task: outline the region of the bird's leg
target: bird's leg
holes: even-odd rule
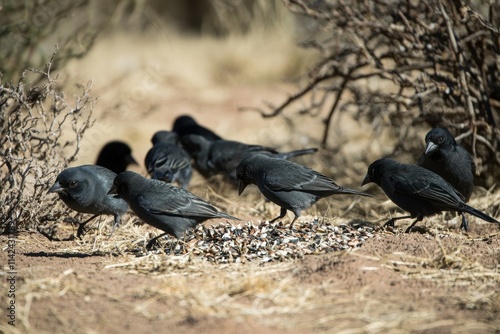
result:
[[[285,208],[281,208],[280,215],[277,217],[271,220],[270,223],[272,223],[278,219],[280,219],[286,216],[287,210]]]
[[[462,220],[460,228],[464,230],[466,233],[468,230],[468,222],[466,218],[464,213],[462,211],[461,216],[462,214]]]
[[[86,234],[86,232],[84,228],[86,224],[100,215],[101,214],[97,214],[93,216],[79,225],[77,232],[77,237],[81,239],[82,236]]]
[[[299,216],[295,215],[295,216],[290,225],[290,230],[293,230],[293,225],[295,221],[296,221]]]
[[[167,235],[167,233],[162,233],[164,234],[161,234],[153,238],[148,242],[146,246],[146,250],[150,250],[152,246],[156,243],[157,239],[160,239],[158,238],[165,236],[163,235]]]
[[[405,233],[407,233],[411,232],[412,229],[417,222],[423,219],[424,218],[420,216],[419,218],[418,216],[406,230]]]
[[[394,217],[387,221],[387,222],[382,226],[385,227],[389,226],[393,228],[395,227],[394,225],[395,221],[402,219],[412,218],[411,214],[410,216],[409,214],[408,216]]]
[[[111,238],[111,237],[116,229],[117,228],[122,224],[120,216],[116,215],[115,218],[110,235],[109,234],[108,239]]]

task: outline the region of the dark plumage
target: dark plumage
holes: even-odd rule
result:
[[[216,171],[208,165],[208,160],[212,141],[202,136],[194,134],[184,136],[181,140],[181,143],[183,147],[188,153],[191,157],[193,162],[193,166],[200,174],[206,178],[208,178],[216,174]]]
[[[95,164],[106,168],[118,174],[126,170],[129,164],[133,164],[138,165],[138,164],[131,154],[131,149],[128,144],[120,141],[113,141],[106,144],[101,150],[98,156],[97,160]]]
[[[54,184],[47,193],[57,193],[62,201],[70,208],[81,213],[89,213],[95,215],[80,225],[78,231],[78,236],[82,235],[84,231],[84,226],[93,219],[102,214],[110,215],[114,215],[114,223],[113,230],[121,224],[121,216],[127,211],[128,207],[127,203],[122,199],[116,198],[107,194],[108,190],[112,187],[116,174],[108,169],[100,166],[90,165],[83,165],[81,166],[68,168],[64,170],[58,175]]]
[[[174,132],[163,130],[154,133],[153,137],[151,139],[151,143],[154,145],[160,143],[180,144],[180,139],[178,134]]]
[[[491,223],[500,223],[495,219],[466,204],[462,195],[445,180],[437,174],[419,166],[399,163],[391,159],[384,158],[374,162],[369,166],[367,174],[362,183],[362,185],[373,182],[380,186],[386,194],[393,202],[404,210],[409,212],[411,216],[406,216],[394,218],[388,221],[387,224],[393,225],[394,221],[405,218],[415,218],[415,220],[408,228],[406,232],[410,231],[416,223],[426,217],[445,211],[450,211],[465,212],[473,215]]]
[[[216,171],[218,173],[222,173],[228,176],[231,181],[237,181],[236,173],[238,165],[239,165],[243,158],[250,154],[260,154],[269,155],[276,158],[288,160],[293,157],[317,152],[317,148],[304,149],[281,153],[274,148],[257,145],[250,145],[234,141],[218,140],[212,142],[210,149],[207,163],[209,167]]]
[[[223,218],[235,220],[239,219],[219,211],[213,206],[190,192],[158,180],[147,179],[134,172],[127,171],[120,174],[115,178],[113,187],[110,189],[109,194],[115,194],[126,201],[137,216],[146,223],[159,229],[170,235],[181,238],[186,231],[209,219],[216,218]],[[157,239],[161,235],[148,242],[148,248]]]
[[[153,147],[148,152],[145,159],[145,163],[148,173],[152,178],[164,181],[170,183],[177,182],[182,188],[186,189],[190,181],[192,175],[191,162],[191,156],[179,145],[179,137],[175,132],[163,131],[157,131],[152,138]]]
[[[418,161],[418,165],[430,170],[444,178],[448,182],[464,196],[465,202],[469,202],[474,186],[475,165],[472,157],[467,150],[457,143],[454,138],[448,130],[444,128],[435,128],[428,132],[425,138],[426,144],[426,149]],[[462,221],[461,228],[467,231],[468,227],[467,220],[462,212]]]
[[[182,115],[177,118],[174,122],[172,131],[177,133],[180,138],[190,134],[194,134],[202,136],[209,140],[217,140],[222,139],[221,137],[212,131],[200,125],[190,116],[186,115]]]
[[[473,158],[468,151],[456,142],[454,138],[448,130],[443,128],[435,128],[428,132],[425,138],[426,144],[426,150],[419,160],[417,164],[439,175],[451,184],[457,190],[462,194],[466,202],[470,200],[474,185],[475,166]]]
[[[302,210],[309,208],[321,198],[336,194],[351,194],[367,196],[372,196],[365,193],[355,190],[340,187],[331,179],[307,167],[282,159],[260,154],[252,154],[244,158],[239,165],[237,169],[237,177],[239,181],[239,193],[240,195],[248,184],[255,184],[263,195],[268,199],[281,207],[280,215],[273,220],[284,218],[288,209],[296,215],[292,223],[300,216]]]
[[[317,148],[304,149],[281,153],[274,148],[258,145],[247,144],[235,141],[221,140],[210,141],[203,137],[194,135],[190,135],[183,138],[182,142],[184,146],[190,154],[194,161],[195,168],[204,176],[211,176],[217,174],[223,174],[229,177],[230,181],[237,181],[236,172],[238,166],[243,158],[250,154],[257,154],[271,155],[274,157],[284,159],[289,159],[296,156],[307,154],[311,154],[317,152]]]

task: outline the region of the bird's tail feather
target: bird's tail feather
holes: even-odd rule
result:
[[[311,154],[312,154],[318,151],[318,148],[310,148],[306,149],[301,149],[288,152],[284,153],[280,153],[276,155],[282,159],[286,159],[287,160],[293,157],[302,155]]]
[[[242,220],[238,218],[222,212],[219,212],[217,217],[222,218],[223,218],[234,220],[240,221]]]
[[[464,204],[464,209],[463,211],[473,215],[483,220],[491,223],[495,223],[500,224],[500,221],[499,221],[492,217],[470,206]]]
[[[342,188],[341,187],[342,191],[337,193],[344,194],[352,194],[359,195],[367,197],[374,197],[373,195],[360,191],[348,188]]]

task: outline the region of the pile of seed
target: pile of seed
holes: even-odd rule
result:
[[[316,220],[304,223],[295,223],[292,230],[289,225],[284,225],[280,222],[271,223],[266,222],[256,225],[250,222],[242,225],[233,225],[229,223],[208,227],[200,225],[182,241],[171,238],[162,246],[167,254],[173,254],[178,255],[190,253],[196,256],[204,257],[209,261],[215,263],[243,263],[251,261],[269,262],[274,261],[288,261],[302,257],[308,254],[319,254],[359,247],[369,238],[374,237],[374,228],[363,224],[337,225],[321,224]]]

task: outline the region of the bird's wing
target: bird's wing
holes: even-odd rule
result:
[[[164,195],[166,193],[153,193],[153,196],[143,195],[138,195],[138,204],[144,209],[152,213],[177,216],[198,217],[211,217],[217,214],[218,211],[211,205],[200,198],[186,192],[176,191],[176,193]],[[179,191],[183,189],[175,189]]]
[[[96,179],[96,184],[98,184],[105,188],[107,190],[109,190],[113,184],[113,182],[117,174],[107,168],[95,165],[84,165],[79,168],[81,168],[93,178],[94,176]]]
[[[469,152],[463,147],[459,145],[458,148],[458,154],[460,157],[462,159],[467,162],[467,163],[470,167],[473,175],[476,175],[476,166],[473,158]]]
[[[412,178],[407,178],[395,177],[393,180],[392,185],[394,193],[415,196],[419,198],[454,207],[460,204],[464,197],[443,179],[436,180],[434,177],[420,178],[415,176]]]
[[[220,140],[222,141],[215,141],[211,146],[208,160],[210,165],[220,169],[225,170],[228,164],[234,165],[235,163],[237,167],[237,165],[242,158],[248,154],[254,153],[265,152],[277,153],[273,148],[257,145],[252,145],[241,143],[242,142]]]
[[[255,151],[251,150],[242,150],[234,151],[229,154],[220,154],[213,156],[211,156],[207,163],[212,169],[229,173],[235,172],[241,160],[249,154],[256,152],[262,152],[260,151]]]
[[[185,168],[189,166],[190,164],[190,159],[182,155],[170,155],[168,156],[164,156],[160,157],[155,161],[155,165],[154,167],[155,169],[163,167],[163,166],[171,168],[173,170],[177,170]]]
[[[265,181],[269,188],[275,191],[290,191],[294,190],[303,191],[330,191],[333,189],[340,188],[334,181],[309,168],[308,167],[296,164],[292,164],[284,161],[283,168],[274,168],[266,170],[265,177]]]
[[[156,149],[152,152],[150,167],[154,170],[161,166],[165,166],[176,170],[187,167],[190,163],[191,158],[182,148],[172,145],[158,145]]]

